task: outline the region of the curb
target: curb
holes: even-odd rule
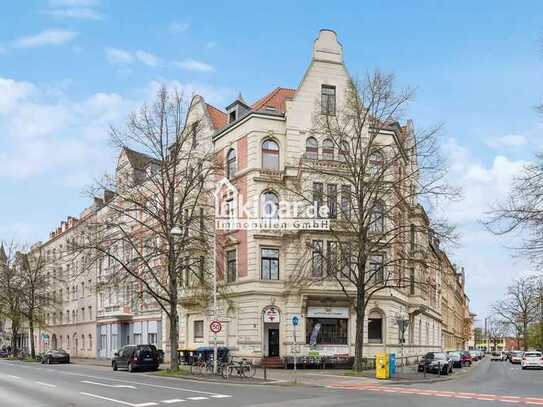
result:
[[[249,380],[245,381],[239,381],[217,380],[210,378],[201,377],[189,374],[184,376],[163,376],[154,372],[144,374],[151,377],[178,380],[192,381],[204,383],[208,383],[230,385],[270,385],[289,384],[290,382],[283,380],[254,381]]]
[[[453,380],[462,378],[470,374],[479,367],[482,361],[480,361],[476,364],[472,364],[469,370],[451,375],[439,378],[439,376],[435,378],[426,379],[404,380],[406,381],[398,380],[393,381],[389,380],[382,384],[389,385],[401,385],[406,384],[404,385],[417,384],[423,384],[427,383],[430,384],[434,383],[451,381]]]

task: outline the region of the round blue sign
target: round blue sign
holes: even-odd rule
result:
[[[293,316],[292,318],[292,322],[293,326],[297,326],[299,323],[299,318],[297,316]]]

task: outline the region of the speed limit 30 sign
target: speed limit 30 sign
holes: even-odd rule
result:
[[[220,321],[216,320],[215,320],[210,323],[210,330],[215,334],[219,333],[222,329],[222,325]]]

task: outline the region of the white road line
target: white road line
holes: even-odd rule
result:
[[[198,396],[200,397],[188,397],[187,400],[195,400],[193,401],[202,400],[207,400],[208,398],[209,397],[204,397]]]
[[[169,400],[164,400],[160,401],[160,403],[169,404],[171,404],[186,401],[182,399],[171,399]]]
[[[50,384],[42,382],[37,381],[36,383],[47,387],[51,387],[53,388],[57,387],[56,385],[52,384]]]
[[[229,398],[233,396],[229,395],[225,395],[220,394],[211,396],[213,398]]]
[[[82,383],[91,384],[99,386],[114,388],[125,388],[136,389],[136,387],[135,386],[127,385],[113,385],[102,383],[90,381],[84,381],[86,380],[80,382]]]
[[[16,379],[22,379],[18,376],[8,374],[6,374],[6,376]]]
[[[80,392],[80,394],[90,397],[104,400],[109,401],[120,404],[125,405],[132,407],[142,407],[155,406],[158,404],[154,402],[151,402],[135,404],[124,401],[106,397],[94,394],[84,392]]]

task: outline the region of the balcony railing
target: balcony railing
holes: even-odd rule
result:
[[[134,314],[132,311],[130,306],[120,305],[114,305],[112,306],[107,306],[102,309],[98,310],[97,315],[98,318],[131,318]]]

